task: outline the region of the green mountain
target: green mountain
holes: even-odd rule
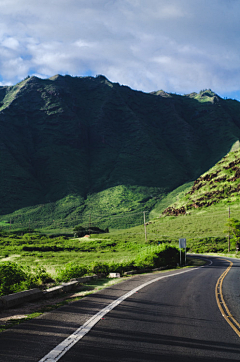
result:
[[[19,224],[32,219],[42,225],[53,224],[58,220],[61,227],[82,222],[89,222],[89,215],[96,214],[102,227],[115,226],[126,226],[138,221],[132,214],[140,215],[143,210],[160,212],[168,194],[180,186],[196,179],[223,157],[240,137],[240,103],[232,100],[224,100],[209,90],[182,96],[163,92],[143,93],[109,81],[104,76],[90,77],[57,76],[45,80],[34,77],[30,77],[14,86],[0,88],[0,200],[0,220]],[[116,216],[129,214],[127,221],[121,222]]]

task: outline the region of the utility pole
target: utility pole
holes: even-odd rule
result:
[[[89,219],[89,236],[91,232],[91,230],[90,232],[91,226],[91,214],[90,212]]]
[[[147,242],[147,235],[146,224],[145,220],[146,222],[145,215],[145,211],[143,212],[144,218],[144,222],[145,236],[145,242]]]
[[[228,252],[230,252],[230,225],[229,225],[228,240]],[[230,220],[230,205],[229,208],[228,213],[228,217]]]

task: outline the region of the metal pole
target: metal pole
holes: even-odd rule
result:
[[[181,265],[181,247],[180,249],[180,267]]]

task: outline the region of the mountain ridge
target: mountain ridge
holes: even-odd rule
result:
[[[182,96],[161,91],[145,93],[111,82],[104,76],[90,77],[76,77],[56,75],[48,79],[29,77],[16,85],[0,87],[0,122],[2,131],[0,135],[0,194],[1,198],[0,213],[4,215],[25,207],[56,202],[70,195],[87,200],[88,196],[122,185],[135,188],[142,187],[149,190],[139,201],[154,194],[157,200],[183,184],[194,180],[221,159],[231,148],[233,143],[240,139],[240,103],[232,100],[224,100],[210,90],[203,91]]]

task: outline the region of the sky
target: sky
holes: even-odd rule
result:
[[[89,76],[104,75],[111,81],[126,85],[134,89],[148,92],[162,90],[173,93],[186,94],[209,88],[221,96],[240,100],[240,0],[0,0],[0,86],[16,84],[30,74],[43,78],[48,78],[56,74],[79,76]]]

